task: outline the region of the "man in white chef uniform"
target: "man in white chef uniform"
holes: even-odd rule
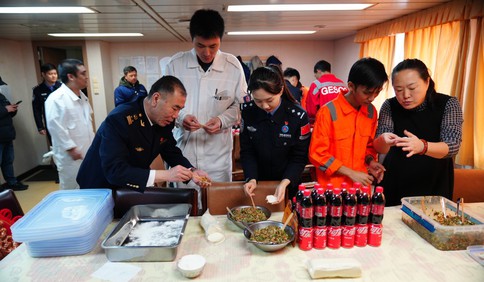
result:
[[[216,182],[227,182],[232,180],[232,160],[231,156],[233,144],[231,127],[239,121],[239,104],[246,95],[247,87],[242,66],[235,56],[219,51],[224,29],[224,20],[216,10],[197,10],[190,20],[190,32],[194,48],[189,51],[178,53],[171,57],[166,69],[167,74],[175,76],[181,80],[185,86],[188,94],[185,107],[180,113],[174,133],[177,143],[184,155],[194,166],[203,170]],[[176,187],[196,187],[192,183],[184,184],[179,182]]]
[[[60,189],[78,189],[79,186],[76,181],[77,174],[82,161],[94,137],[92,121],[92,109],[86,96],[81,90],[87,87],[88,80],[87,71],[82,61],[74,59],[65,59],[59,66],[60,77],[63,84],[46,99],[45,106],[47,127],[52,137],[52,144],[54,155],[54,162],[56,163],[59,174]]]

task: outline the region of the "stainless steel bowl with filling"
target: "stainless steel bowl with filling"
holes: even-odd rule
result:
[[[258,248],[264,251],[269,252],[273,252],[284,248],[288,244],[294,240],[295,236],[294,229],[290,226],[286,226],[284,230],[288,236],[288,240],[282,243],[277,244],[269,243],[264,243],[258,242],[251,240],[251,232],[245,228],[244,231],[244,235],[249,241],[249,242],[254,244]],[[268,221],[263,221],[251,224],[247,227],[254,231],[265,228],[269,226],[276,226],[282,228],[284,224],[281,222],[266,220]]]
[[[245,227],[243,223],[232,218],[231,214],[227,212],[227,218],[237,226],[242,229],[245,229]],[[265,207],[261,206],[255,206],[255,207],[263,212],[266,217],[266,221],[267,220],[269,219],[271,215],[271,211]],[[254,206],[249,205],[245,205],[243,206],[239,206],[231,208],[230,211],[231,211],[233,215],[235,211],[239,209],[247,208],[251,208]],[[256,222],[245,222],[246,225],[249,225]]]

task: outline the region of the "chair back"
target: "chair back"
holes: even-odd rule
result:
[[[252,205],[250,197],[245,194],[243,188],[244,182],[240,181],[241,182],[216,182],[212,183],[212,186],[207,189],[207,207],[212,215],[221,215],[227,213],[226,207],[232,208],[236,206],[247,205]],[[273,195],[277,185],[281,182],[277,181],[260,181],[257,186],[255,193],[256,194],[253,198],[255,205],[263,206],[267,208],[272,212],[283,211],[285,207],[285,201],[276,205],[268,204],[265,199],[267,195]]]
[[[198,215],[198,194],[195,189],[185,188],[148,188],[142,193],[128,189],[116,189],[113,194],[115,204],[114,211],[114,218],[120,218],[132,207],[136,205],[155,204],[164,204],[185,203],[192,204],[191,215],[195,216]]]
[[[12,217],[18,216],[22,216],[25,214],[24,213],[18,200],[13,190],[9,189],[7,189],[1,192],[0,193],[0,210],[5,208],[9,209],[12,213]]]

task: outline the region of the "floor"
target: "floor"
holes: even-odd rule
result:
[[[23,181],[23,183],[29,185],[29,189],[22,191],[15,191],[15,194],[19,201],[24,213],[26,213],[30,210],[42,200],[45,196],[54,191],[59,190],[59,184],[57,184],[53,181]]]

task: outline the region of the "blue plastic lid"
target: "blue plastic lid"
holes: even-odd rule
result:
[[[102,228],[98,223],[98,217],[112,209],[114,205],[112,197],[112,193],[110,189],[80,189],[76,190],[61,190],[53,192],[48,195],[38,204],[11,227],[13,240],[20,242],[39,241],[73,237],[81,237],[93,232],[97,232],[96,228]]]

